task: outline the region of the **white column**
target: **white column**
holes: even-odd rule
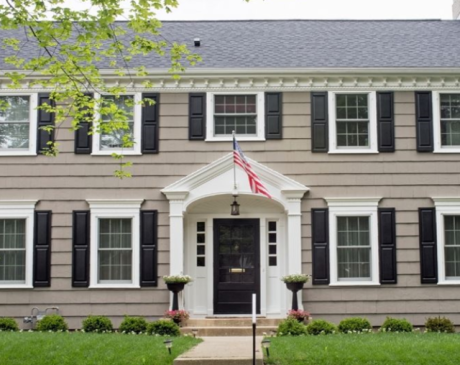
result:
[[[176,275],[184,273],[184,227],[183,204],[183,200],[170,200],[170,275]]]

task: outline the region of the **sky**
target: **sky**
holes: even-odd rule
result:
[[[452,6],[453,0],[251,0],[248,4],[243,0],[179,0],[180,5],[170,15],[163,12],[158,13],[160,20],[202,20],[259,19],[452,19]]]

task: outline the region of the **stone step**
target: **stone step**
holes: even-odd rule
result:
[[[193,319],[189,319],[186,324],[187,327],[252,327],[252,318],[237,318],[226,317],[224,318],[215,318]],[[283,319],[269,318],[257,318],[257,326],[278,326]]]
[[[197,330],[197,337],[211,337],[226,336],[224,337],[233,336],[235,337],[240,336],[252,336],[252,327],[248,326],[247,327],[239,326],[225,326],[213,327],[209,326],[199,327],[198,326],[192,327],[189,326],[181,328],[181,334],[192,334],[192,330]],[[256,326],[256,332],[257,336],[271,335],[271,331],[276,331],[278,326]]]

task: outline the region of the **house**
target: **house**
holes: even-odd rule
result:
[[[291,295],[279,278],[289,273],[312,273],[312,280],[299,295],[303,306],[315,316],[336,322],[347,316],[364,316],[379,326],[387,315],[406,318],[420,326],[428,316],[444,315],[460,325],[460,158],[460,26],[459,20],[351,21],[282,20],[278,21],[239,21],[163,22],[163,33],[168,39],[186,43],[202,55],[204,61],[174,81],[167,73],[168,59],[136,56],[132,65],[145,65],[155,86],[147,89],[105,69],[106,76],[128,88],[127,98],[139,99],[145,95],[156,100],[155,106],[134,106],[133,129],[136,143],[132,150],[122,151],[133,163],[133,178],[120,180],[112,177],[117,164],[109,155],[118,149],[108,136],[88,136],[85,127],[74,133],[65,128],[50,136],[37,128],[52,123],[52,116],[34,108],[47,99],[46,90],[27,87],[15,90],[1,87],[1,96],[10,98],[16,111],[0,118],[0,315],[22,319],[34,307],[58,306],[72,328],[80,328],[81,320],[90,314],[110,315],[116,327],[125,314],[157,318],[170,306],[171,296],[161,279],[163,275],[185,273],[195,278],[182,296],[182,305],[196,318],[218,315],[247,315],[250,311],[250,292],[258,293],[257,311],[263,316],[282,318],[290,307]],[[238,142],[272,197],[252,194],[246,174],[237,167],[235,188],[231,130],[236,130]],[[60,154],[52,159],[40,153],[50,137],[60,143]],[[234,194],[240,207],[240,216],[229,215]]]

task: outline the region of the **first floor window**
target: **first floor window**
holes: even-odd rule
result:
[[[128,283],[132,282],[132,219],[101,219],[99,221],[99,250],[98,254],[99,276],[99,282],[104,283],[111,282]]]
[[[30,96],[0,96],[0,151],[12,150],[21,151],[28,151],[30,146],[30,131],[31,127],[30,108]]]
[[[445,215],[444,218],[444,238],[445,272],[446,279],[451,279],[460,280],[460,216],[453,216]]]
[[[338,279],[371,279],[371,250],[369,224],[369,217],[337,217],[337,251]]]
[[[26,219],[0,219],[0,282],[9,283],[25,283],[26,279]]]

